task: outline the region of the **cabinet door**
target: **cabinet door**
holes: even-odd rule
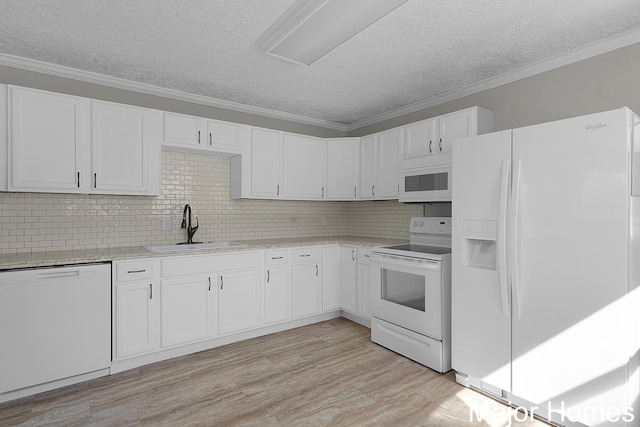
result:
[[[335,138],[326,140],[327,159],[326,186],[326,198],[330,200],[352,200],[357,199],[358,193],[357,188],[359,185],[359,150],[360,138]]]
[[[203,120],[201,118],[190,116],[165,112],[163,119],[163,141],[165,142],[183,145],[193,147],[203,147],[205,138],[204,131],[202,127]]]
[[[148,166],[150,146],[150,116],[148,110],[140,108],[117,104],[92,101],[91,135],[92,167],[91,185],[94,190],[119,193],[144,194],[149,191],[149,177]]]
[[[120,284],[115,286],[115,340],[114,359],[119,359],[151,352],[160,348],[160,290],[157,281],[146,281],[127,284]]]
[[[371,283],[370,262],[366,261],[358,261],[357,282],[357,294],[358,298],[357,307],[357,314],[361,317],[368,319],[371,319]]]
[[[259,326],[261,316],[259,300],[260,274],[260,270],[251,270],[247,271],[231,272],[221,274],[218,279],[219,287],[219,298],[218,303],[219,325],[220,335],[254,328]]]
[[[399,180],[398,167],[401,136],[401,129],[394,129],[379,134],[377,143],[378,147],[378,162],[377,177],[379,188],[375,198],[396,199],[399,197]]]
[[[377,173],[376,158],[376,135],[372,135],[361,138],[360,147],[360,185],[361,189],[360,194],[360,198],[365,199],[371,199],[376,197],[376,177]]]
[[[284,195],[286,198],[303,199],[320,199],[324,198],[325,192],[325,163],[326,149],[324,140],[322,139],[291,134],[284,134]]]
[[[68,192],[76,192],[89,187],[88,176],[84,176],[83,149],[88,140],[88,116],[89,106],[88,101],[82,98],[23,88],[10,87],[9,105],[9,165],[10,169],[9,190],[27,191]]]
[[[253,197],[276,198],[283,197],[282,178],[282,132],[253,128],[251,131],[251,157],[252,161],[251,168],[252,172],[251,176],[252,188],[251,193]]]
[[[434,147],[434,137],[435,125],[434,120],[427,120],[412,124],[404,127],[404,132],[402,156],[402,160],[405,161],[413,159],[421,159],[436,153],[438,149],[437,142]]]
[[[161,284],[162,296],[162,347],[166,347],[203,340],[213,336],[212,314],[214,287],[209,276],[197,276],[168,280],[162,280]]]
[[[323,312],[335,311],[341,309],[341,248],[338,246],[322,247],[322,296]]]
[[[291,284],[292,290],[291,294],[292,302],[292,319],[301,318],[322,313],[322,289],[320,273],[320,266],[316,263],[311,264],[300,264],[291,266]]]
[[[349,312],[353,314],[357,314],[357,250],[355,247],[341,247],[341,302],[342,310]]]
[[[289,267],[284,266],[266,268],[265,273],[264,302],[265,318],[265,324],[271,324],[286,321],[290,319],[291,296],[291,292],[289,276]]]
[[[457,139],[476,135],[478,133],[473,129],[477,130],[475,110],[471,109],[445,115],[439,118],[439,131],[438,148],[439,152],[446,153],[451,152],[453,141]]]
[[[207,120],[207,146],[212,150],[240,154],[240,125],[212,120]]]

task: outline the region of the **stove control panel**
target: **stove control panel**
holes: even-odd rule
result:
[[[429,234],[443,234],[450,235],[452,225],[450,217],[412,217],[409,229],[410,233]]]

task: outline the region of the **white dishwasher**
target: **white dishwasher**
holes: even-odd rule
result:
[[[106,369],[110,367],[111,339],[111,295],[110,264],[88,264],[82,265],[0,272],[0,397],[0,401],[10,400],[1,394],[29,387]]]

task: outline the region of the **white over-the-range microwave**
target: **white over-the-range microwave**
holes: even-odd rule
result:
[[[399,202],[444,202],[452,200],[451,185],[451,177],[452,165],[449,163],[439,165],[427,166],[411,169],[406,169],[400,170],[400,183]]]

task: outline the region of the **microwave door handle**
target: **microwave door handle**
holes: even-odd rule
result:
[[[502,165],[500,188],[497,248],[498,252],[498,267],[502,315],[506,317],[510,316],[509,293],[507,267],[507,255],[506,246],[507,240],[506,236],[507,228],[507,208],[510,174],[510,160],[503,160]]]

